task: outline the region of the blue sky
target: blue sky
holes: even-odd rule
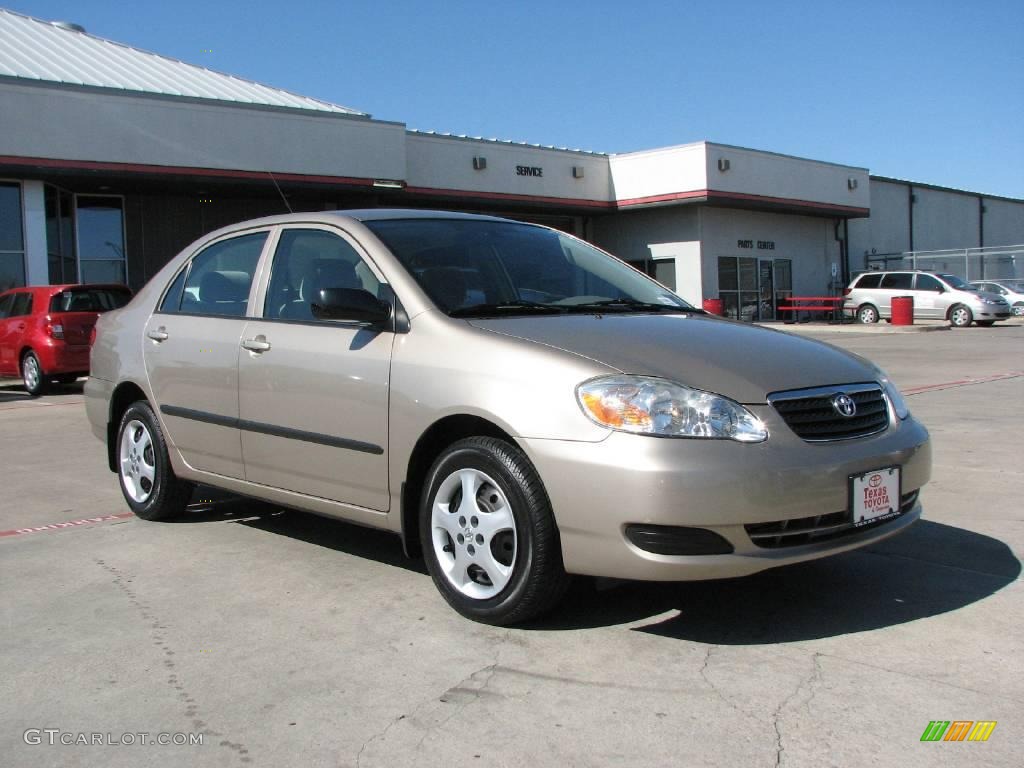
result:
[[[161,2],[109,0],[0,0],[5,7],[40,18],[76,20],[93,34],[358,109],[417,128],[619,153],[704,139],[866,167],[878,174],[1024,199],[1024,3],[1020,0],[846,2],[685,2],[528,1],[512,3],[295,0],[285,3],[196,0]]]

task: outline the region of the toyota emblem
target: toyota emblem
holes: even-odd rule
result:
[[[856,404],[852,398],[845,393],[839,393],[832,398],[832,404],[835,411],[842,416],[848,418],[855,416],[857,409]]]

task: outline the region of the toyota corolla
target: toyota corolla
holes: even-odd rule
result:
[[[684,580],[739,576],[862,547],[908,528],[922,513],[918,494],[931,475],[930,439],[890,380],[869,362],[825,344],[707,315],[643,274],[579,239],[542,226],[458,213],[371,210],[286,215],[242,223],[211,233],[172,259],[128,305],[99,320],[85,393],[88,415],[131,510],[147,521],[183,514],[195,484],[202,483],[288,507],[394,531],[411,555],[421,551],[438,590],[457,611],[476,620],[505,625],[535,616],[557,604],[571,573],[645,580]]]

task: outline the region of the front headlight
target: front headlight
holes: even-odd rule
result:
[[[886,374],[879,369],[878,372],[880,382],[884,389],[885,393],[897,416],[900,420],[904,420],[910,416],[909,408],[903,396],[895,386],[888,378]]]
[[[599,425],[621,431],[643,434],[676,437],[726,439],[749,443],[763,442],[769,435],[762,421],[740,404],[721,396],[687,387],[661,378],[629,375],[616,375],[596,378],[580,384],[576,391],[578,401],[584,413]]]

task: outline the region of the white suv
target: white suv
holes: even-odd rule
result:
[[[891,302],[894,297],[913,297],[914,319],[946,319],[955,327],[968,327],[973,321],[982,326],[990,326],[997,320],[1008,319],[1011,315],[1010,305],[1001,295],[981,291],[953,274],[908,270],[867,272],[856,276],[845,292],[844,311],[854,313],[859,322],[875,324],[880,318],[891,319]]]

